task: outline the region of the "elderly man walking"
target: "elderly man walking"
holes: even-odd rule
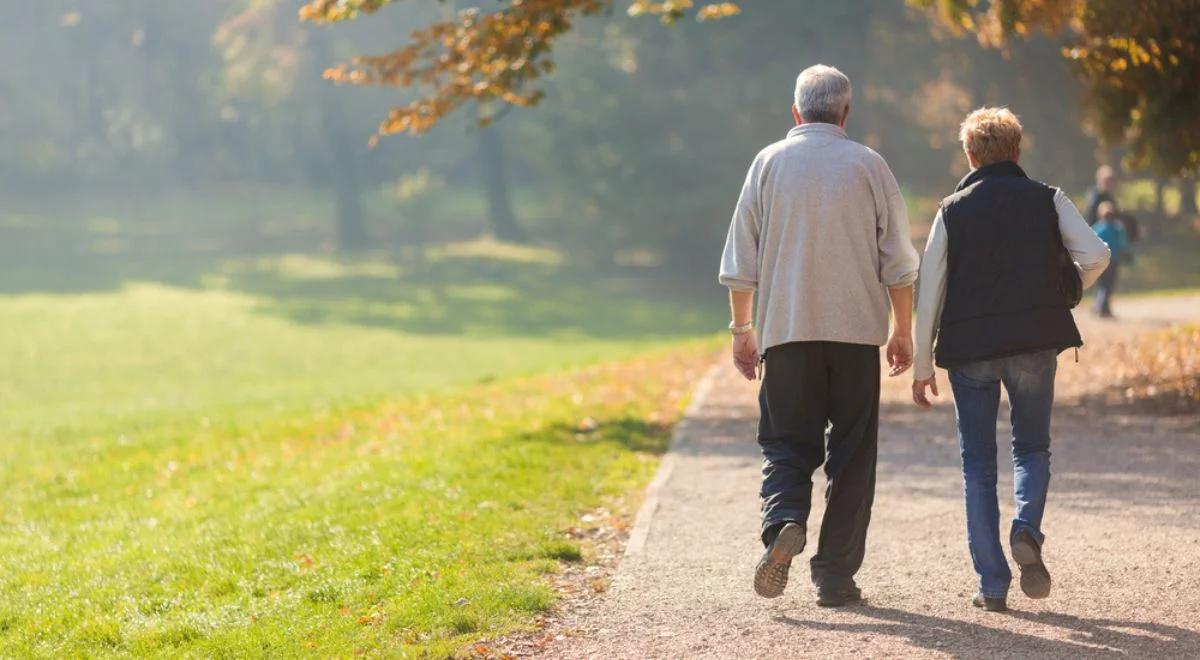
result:
[[[941,204],[930,233],[921,268],[913,399],[921,408],[931,407],[925,391],[938,394],[933,362],[948,370],[954,398],[963,469],[968,544],[980,586],[972,604],[990,611],[1004,611],[1011,575],[999,534],[996,427],[1001,386],[1008,392],[1012,427],[1012,452],[1016,509],[1009,536],[1011,554],[1021,571],[1020,587],[1031,599],[1048,597],[1052,579],[1042,559],[1042,524],[1050,476],[1050,426],[1058,352],[1083,345],[1070,309],[1083,289],[1098,278],[1109,261],[1109,251],[1062,191],[1027,177],[1018,164],[1022,128],[1015,114],[1003,108],[983,108],[967,115],[959,134],[972,170]]]
[[[880,346],[885,343],[893,377],[910,367],[912,290],[920,261],[911,243],[904,199],[892,173],[880,155],[849,138],[844,129],[851,102],[851,81],[834,67],[816,65],[799,74],[792,111],[796,124],[786,138],[762,150],[752,163],[733,216],[721,264],[720,282],[730,289],[733,362],[742,375],[753,380],[760,363],[765,370],[759,396],[761,414],[757,437],[763,456],[761,540],[767,548],[754,573],[754,590],[763,597],[778,597],[785,588],[792,559],[804,550],[814,471],[824,464],[827,477],[826,508],[810,572],[821,606],[841,606],[863,599],[854,578],[862,563],[874,495],[880,386]],[[889,340],[889,298],[896,317]],[[759,303],[752,321],[755,292]]]

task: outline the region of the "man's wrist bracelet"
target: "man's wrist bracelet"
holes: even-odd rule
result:
[[[753,330],[753,323],[751,322],[741,325],[735,325],[732,321],[729,326],[729,330],[732,335],[739,335],[748,333]]]

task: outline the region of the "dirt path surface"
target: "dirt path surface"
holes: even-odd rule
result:
[[[866,562],[857,579],[869,603],[836,611],[817,607],[807,571],[820,519],[824,476],[816,478],[808,551],[794,563],[791,582],[783,597],[765,601],[752,593],[752,570],[761,552],[758,535],[759,454],[755,443],[756,389],[721,363],[703,389],[650,491],[610,590],[604,597],[563,614],[550,630],[542,652],[547,657],[584,658],[931,657],[1200,658],[1200,414],[1165,417],[1119,411],[1108,415],[1062,400],[1054,421],[1053,478],[1045,522],[1045,558],[1056,582],[1049,600],[1027,600],[1014,584],[1009,614],[983,613],[967,604],[977,585],[965,543],[961,477],[952,406],[945,391],[934,411],[918,412],[908,399],[909,374],[885,384],[876,500]],[[1200,318],[1200,296],[1134,300],[1117,307],[1121,322],[1097,322],[1079,315],[1089,348],[1082,360],[1102,360],[1104,342],[1151,326]],[[1001,469],[1002,518],[1011,517],[1012,470]],[[1065,353],[1060,364],[1060,380],[1070,380],[1075,358]],[[1000,431],[1002,467],[1008,430],[1002,422]]]

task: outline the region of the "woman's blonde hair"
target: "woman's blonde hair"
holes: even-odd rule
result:
[[[1022,126],[1016,115],[1004,107],[984,107],[971,112],[962,123],[960,129],[960,138],[966,151],[971,155],[979,166],[1006,160],[1015,160],[1019,157]]]

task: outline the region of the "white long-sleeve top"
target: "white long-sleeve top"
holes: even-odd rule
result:
[[[914,378],[922,381],[934,375],[933,347],[945,299],[947,260],[947,236],[940,208],[928,237],[919,273],[915,347]],[[1063,242],[1079,269],[1084,289],[1088,288],[1100,277],[1110,261],[1109,249],[1088,225],[1076,207],[1061,189],[1056,189],[1054,201]]]

